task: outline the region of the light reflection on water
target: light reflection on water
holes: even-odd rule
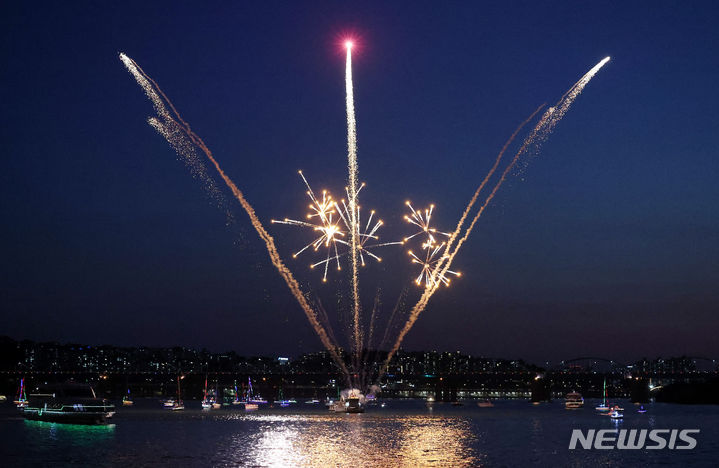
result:
[[[471,449],[473,437],[469,423],[461,418],[439,418],[430,416],[388,417],[368,414],[358,415],[323,415],[301,416],[257,415],[246,418],[260,423],[259,430],[251,435],[241,432],[236,434],[225,452],[217,454],[221,463],[236,463],[275,467],[298,466],[405,466],[477,466],[478,462]]]
[[[214,411],[201,411],[199,401],[188,401],[184,412],[163,411],[156,400],[141,401],[131,408],[121,408],[110,426],[77,426],[25,421],[14,407],[0,405],[0,465],[5,466],[159,466],[309,466],[313,467],[338,466],[418,467],[431,466],[645,466],[649,464],[715,466],[719,450],[719,406],[696,406],[649,404],[647,414],[638,414],[630,402],[618,402],[627,407],[624,420],[618,423],[596,413],[591,402],[582,410],[566,411],[562,400],[535,406],[525,401],[497,401],[494,408],[480,408],[468,401],[463,408],[439,403],[431,410],[419,401],[388,401],[387,408],[372,408],[363,414],[333,414],[322,407],[297,405],[289,408],[264,408],[250,414],[232,407]],[[653,450],[620,451],[616,450],[567,450],[571,430],[579,429],[647,428],[701,428],[697,449],[691,451]]]

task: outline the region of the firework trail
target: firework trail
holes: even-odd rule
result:
[[[350,240],[350,250],[352,270],[353,320],[354,353],[359,353],[362,345],[362,337],[360,327],[360,311],[358,265],[358,245],[357,194],[358,190],[357,181],[358,172],[357,157],[357,146],[356,125],[353,92],[351,52],[352,44],[349,40],[346,44],[347,52],[345,78],[348,146],[348,162],[349,184],[348,191],[351,233]]]
[[[172,103],[157,84],[129,57],[121,52],[120,59],[142,88],[153,104],[156,112],[163,122],[154,117],[149,118],[148,122],[163,135],[173,147],[183,144],[185,136],[204,153],[248,215],[253,226],[264,242],[271,260],[302,308],[315,331],[323,344],[328,350],[341,370],[348,376],[348,371],[332,343],[327,333],[318,320],[317,315],[308,302],[299,285],[292,274],[282,261],[272,238],[262,225],[253,208],[236,185],[224,172],[203,140],[191,130],[190,126],[182,118]],[[171,109],[174,116],[169,112],[165,104]]]
[[[151,102],[155,111],[162,121],[155,118],[148,119],[148,123],[167,140],[189,169],[193,177],[199,179],[203,184],[206,191],[217,204],[218,208],[225,212],[228,222],[232,220],[232,216],[225,199],[215,182],[208,174],[205,165],[197,154],[194,146],[183,132],[181,127],[174,121],[164,104],[162,99],[143,75],[132,73]],[[137,66],[131,59],[123,54],[119,57],[129,70]]]
[[[480,208],[462,237],[452,251],[439,261],[435,267],[435,274],[440,276],[448,271],[454,258],[488,205],[494,197],[509,173],[523,154],[531,147],[538,148],[548,137],[574,101],[578,97],[589,82],[604,65],[609,61],[611,57],[606,57],[591,69],[561,97],[555,106],[548,109],[523,143]],[[380,378],[387,369],[392,358],[397,351],[402,341],[426,306],[430,298],[438,288],[440,284],[435,284],[427,288],[410,312],[408,320],[400,332],[380,372]],[[451,238],[456,238],[463,223],[477,197],[491,175],[495,170],[503,152],[527,121],[526,120],[510,138],[503,148],[488,176],[482,183],[465,210],[457,229]]]

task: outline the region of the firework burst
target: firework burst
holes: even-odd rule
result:
[[[375,210],[371,210],[366,222],[362,222],[361,209],[357,204],[353,214],[348,203],[343,199],[337,202],[328,191],[323,190],[321,197],[317,197],[302,172],[298,171],[307,188],[307,195],[311,201],[306,221],[285,218],[284,220],[272,220],[272,223],[285,224],[306,227],[318,232],[319,236],[293,254],[295,258],[310,247],[316,252],[323,248],[326,252],[324,259],[310,265],[310,269],[320,266],[324,266],[323,282],[326,282],[329,267],[331,263],[336,263],[337,270],[341,270],[340,258],[351,253],[352,245],[350,241],[352,234],[352,227],[354,223],[357,242],[355,247],[361,266],[366,266],[366,256],[379,262],[383,259],[371,251],[376,248],[391,245],[402,244],[402,242],[392,242],[380,243],[377,233],[384,221],[375,218]],[[356,191],[357,195],[366,184],[362,183]],[[349,192],[348,188],[344,189]]]
[[[449,287],[450,281],[448,275],[461,276],[459,272],[448,270],[443,272],[436,268],[438,264],[449,257],[446,251],[446,242],[438,242],[438,236],[450,237],[449,233],[439,231],[430,225],[434,204],[423,210],[415,210],[409,201],[405,202],[412,213],[404,217],[407,222],[419,228],[417,232],[405,238],[403,242],[407,242],[421,235],[425,236],[420,248],[425,252],[423,256],[419,256],[412,251],[407,251],[411,258],[411,263],[421,265],[420,274],[414,279],[417,285],[424,285],[426,289],[442,284]]]

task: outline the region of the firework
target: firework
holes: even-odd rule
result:
[[[310,211],[306,216],[306,221],[285,218],[284,220],[272,220],[272,223],[292,225],[309,228],[320,235],[292,255],[296,257],[311,247],[314,252],[324,249],[326,253],[321,261],[311,264],[310,269],[320,266],[324,266],[323,282],[326,282],[329,264],[335,262],[337,270],[341,270],[340,258],[351,253],[352,245],[347,239],[351,236],[352,222],[353,217],[347,202],[343,199],[338,203],[327,190],[323,190],[321,197],[316,196],[303,173],[298,171],[307,188],[307,195],[311,202],[309,206]],[[401,242],[393,242],[379,243],[378,229],[385,223],[380,219],[375,219],[375,210],[371,211],[366,222],[362,222],[361,208],[358,204],[354,214],[357,243],[355,247],[361,266],[366,266],[365,256],[380,262],[383,259],[370,250],[384,246],[401,244]],[[364,182],[358,189],[357,194],[365,186]]]
[[[352,271],[353,319],[354,349],[357,355],[361,349],[362,337],[360,327],[360,309],[358,263],[359,252],[358,245],[359,238],[358,234],[357,201],[358,190],[357,183],[358,172],[357,155],[357,136],[353,92],[352,67],[351,52],[353,44],[349,39],[345,44],[347,51],[345,73],[347,130],[348,156],[348,189],[350,236],[350,252]]]
[[[282,220],[271,220],[272,223],[286,224],[307,227],[319,233],[318,237],[293,254],[295,258],[311,246],[315,252],[324,247],[326,251],[326,256],[323,281],[326,281],[328,268],[331,258],[337,259],[337,270],[341,269],[337,245],[337,241],[347,233],[341,229],[339,222],[340,218],[336,203],[327,191],[323,189],[321,198],[316,197],[303,172],[298,172],[307,188],[307,195],[311,202],[309,206],[310,212],[306,217],[307,221],[294,220],[286,218]]]
[[[420,248],[425,252],[421,257],[409,249],[408,253],[411,259],[411,263],[421,265],[421,271],[414,281],[418,286],[423,284],[428,288],[441,284],[448,286],[450,282],[448,275],[460,276],[459,272],[449,270],[443,273],[436,268],[440,262],[447,258],[447,242],[438,242],[438,236],[449,237],[450,233],[439,231],[431,225],[432,214],[434,209],[434,204],[423,210],[415,210],[408,200],[405,205],[410,209],[410,214],[404,217],[407,222],[420,229],[413,234],[404,238],[403,244],[421,235],[425,236]]]

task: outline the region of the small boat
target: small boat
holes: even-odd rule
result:
[[[234,399],[233,399],[231,404],[234,405],[239,405],[242,403],[240,399],[240,394],[239,394],[236,381],[234,383]]]
[[[253,390],[251,379],[252,378],[248,377],[247,403],[250,403],[258,405],[261,404],[267,404],[267,400],[263,399],[260,395],[254,395]]]
[[[462,401],[454,400],[456,401],[452,401],[451,404],[453,406],[464,406],[464,403],[460,402]]]
[[[283,390],[281,386],[279,390],[278,400],[276,401],[279,405],[281,407],[289,407],[291,403],[296,403],[296,400],[290,400],[284,399],[283,394]]]
[[[23,414],[26,419],[58,423],[79,424],[103,424],[115,414],[115,407],[106,400],[97,397],[91,385],[69,382],[65,384],[45,386],[40,388],[37,393],[31,394],[23,410]]]
[[[20,387],[18,391],[18,395],[14,403],[18,408],[25,408],[28,404],[28,399],[26,394],[26,390],[24,382],[24,378],[21,378]]]
[[[428,396],[426,399],[426,405],[430,406],[434,404],[435,402],[435,398],[431,396]]]
[[[623,414],[622,410],[623,409],[618,406],[614,406],[609,413],[610,418],[613,419],[623,419]]]
[[[170,408],[174,406],[175,404],[175,399],[173,398],[168,398],[162,401],[162,403],[163,407],[168,408]]]
[[[351,392],[345,401],[345,407],[344,411],[347,413],[363,413],[365,410],[363,406],[359,395],[352,393]]]
[[[184,410],[184,406],[183,402],[181,398],[181,391],[180,380],[185,377],[178,375],[177,380],[177,400],[172,400],[172,404],[168,405],[169,400],[165,402],[165,407],[167,407],[173,411]]]
[[[245,403],[244,406],[245,411],[253,411],[258,409],[259,407],[259,405],[254,403]]]
[[[212,405],[213,402],[211,400],[208,395],[207,384],[207,374],[206,376],[205,383],[203,393],[203,398],[201,402],[201,407],[203,410],[207,410],[211,409]]]
[[[641,405],[637,412],[642,414],[647,412],[647,410],[645,409],[643,405]]]
[[[345,410],[345,406],[343,401],[339,400],[336,401],[330,400],[327,406],[330,412],[344,412]]]
[[[604,379],[603,388],[603,396],[602,403],[595,407],[596,410],[600,412],[608,412],[610,409],[606,402],[606,398],[607,394],[606,389],[606,378]]]
[[[123,396],[122,401],[122,405],[125,406],[132,406],[134,403],[131,398],[130,394],[130,390],[128,387],[127,394]]]
[[[216,379],[216,382],[214,400],[212,403],[212,409],[220,409],[221,407],[221,403],[219,402],[220,398],[219,390],[218,386],[218,382]]]
[[[477,405],[482,408],[493,407],[494,407],[494,404],[489,400],[478,401]]]
[[[581,394],[577,392],[569,392],[565,397],[565,409],[575,409],[582,408],[584,404],[584,400]]]
[[[309,400],[305,401],[305,404],[318,404],[321,402],[317,399],[316,398]]]

